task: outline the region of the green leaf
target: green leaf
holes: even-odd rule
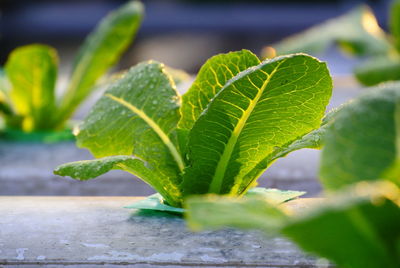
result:
[[[23,117],[21,129],[28,132],[35,130],[42,129],[51,129],[53,126],[53,121],[51,117],[54,113],[55,107],[55,86],[57,74],[57,69],[58,59],[56,51],[52,48],[44,45],[30,45],[16,48],[10,55],[6,63],[5,68],[7,76],[12,88],[9,92],[9,96],[16,114]]]
[[[285,212],[268,202],[263,198],[241,198],[223,197],[215,195],[207,195],[203,196],[190,197],[186,202],[187,211],[185,217],[190,228],[197,231],[207,229],[220,229],[223,227],[233,227],[247,229],[259,229],[269,233],[274,233],[278,231],[287,220],[287,216]]]
[[[195,80],[190,88],[183,96],[181,110],[182,117],[179,123],[179,128],[189,130],[192,128],[195,122],[206,108],[211,100],[223,87],[228,81],[240,72],[245,70],[260,63],[259,58],[251,52],[247,50],[241,50],[243,51],[232,52],[225,54],[219,54],[209,59],[201,68]]]
[[[86,39],[78,54],[73,67],[73,71],[70,84],[66,92],[61,100],[60,112],[59,116],[60,124],[63,124],[72,114],[76,108],[92,91],[97,81],[109,68],[115,64],[132,41],[141,23],[143,15],[143,5],[138,1],[131,1],[112,12],[105,17],[96,28]]]
[[[143,166],[143,162],[139,159],[132,156],[112,156],[110,157],[105,157],[100,159],[79,161],[69,163],[58,166],[54,171],[54,174],[62,176],[69,176],[75,179],[79,180],[84,181],[95,178],[113,169],[123,169],[119,166],[122,164],[132,166]]]
[[[391,83],[379,88],[372,89],[356,100],[343,107],[337,114],[333,123],[329,126],[324,139],[325,144],[322,153],[320,176],[323,184],[328,189],[337,189],[352,183],[364,180],[376,180],[384,177],[384,173],[398,165],[400,157],[400,141],[399,143],[400,124],[395,118],[399,116],[400,110],[398,107],[400,103],[400,83]],[[400,175],[393,180],[400,186]]]
[[[295,242],[303,249],[333,261],[340,267],[349,268],[378,268],[382,267],[395,268],[400,262],[399,246],[400,230],[400,189],[390,182],[380,182],[376,183],[362,183],[349,188],[309,207],[287,211],[285,206],[275,206],[261,199],[253,198],[236,199],[212,195],[189,198],[186,204],[188,209],[186,216],[189,227],[195,230],[212,229],[218,229],[224,227],[235,227],[247,229],[259,229],[268,234],[281,233]]]
[[[183,169],[184,164],[177,145],[177,137],[175,129],[180,118],[179,108],[180,100],[172,80],[164,71],[163,66],[156,62],[149,62],[140,64],[130,69],[128,73],[110,87],[92,109],[84,121],[76,131],[78,146],[89,149],[95,157],[100,157],[122,155],[133,155],[146,162],[150,169],[157,173],[157,179],[163,182],[163,187],[169,191],[171,196],[179,199],[181,195],[177,186],[180,182],[180,174]],[[175,205],[178,201],[172,202],[170,197],[168,202]],[[159,186],[155,190],[160,191]]]
[[[393,0],[390,9],[389,16],[390,14],[389,23],[390,31],[393,37],[395,46],[400,53],[400,0]]]
[[[377,85],[382,82],[400,80],[400,56],[395,54],[391,55],[388,55],[376,57],[367,60],[355,68],[354,73],[358,81],[364,85],[369,86]]]
[[[134,209],[162,211],[169,212],[178,213],[180,214],[184,212],[184,209],[171,206],[165,203],[162,196],[159,194],[154,194],[142,200],[136,202],[130,205],[123,207],[125,208]]]
[[[273,49],[266,49],[263,57],[270,57],[274,54],[281,55],[291,53],[302,52],[312,54],[316,54],[323,53],[327,48],[333,44],[337,44],[347,52],[357,55],[386,54],[390,47],[384,32],[379,26],[373,13],[367,6],[360,6],[346,14],[336,18],[329,20],[324,23],[315,26],[305,31],[290,37],[276,44],[272,45]]]
[[[62,176],[69,176],[75,179],[83,181],[93,179],[114,169],[118,169],[126,171],[138,177],[158,191],[163,197],[166,200],[177,206],[178,205],[175,201],[175,197],[171,196],[171,193],[175,193],[168,187],[168,183],[165,182],[161,174],[140,159],[133,156],[125,155],[114,156],[104,157],[99,159],[79,161],[69,163],[58,166],[54,171],[54,174]]]
[[[319,126],[327,104],[331,94],[332,82],[325,64],[307,55],[298,54],[280,57],[264,62],[241,73],[227,83],[213,99],[206,109],[195,123],[189,135],[188,146],[188,166],[185,171],[182,187],[185,195],[211,193],[239,195],[244,193],[266,167],[266,164],[257,169],[257,165],[267,157],[276,154],[276,148],[282,148],[298,139]]]
[[[400,238],[400,190],[392,184],[382,183],[361,184],[351,189],[335,195],[323,202],[321,206],[317,206],[308,210],[299,212],[291,219],[282,230],[283,234],[295,242],[303,249],[329,259],[336,263],[338,267],[349,268],[379,268],[383,267],[394,268],[400,264],[400,256],[397,249],[397,244]]]

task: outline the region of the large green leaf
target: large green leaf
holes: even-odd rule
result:
[[[271,45],[276,50],[267,49],[264,57],[271,57],[271,51],[280,55],[291,53],[300,52],[315,54],[323,53],[327,48],[333,44],[337,44],[349,53],[359,55],[386,54],[390,46],[387,40],[384,32],[379,26],[371,10],[366,6],[361,6],[342,16],[329,20],[323,24],[317,25],[305,31],[285,39],[278,43]]]
[[[176,127],[180,117],[179,109],[180,99],[176,91],[174,83],[169,76],[165,73],[162,65],[156,62],[149,62],[140,64],[130,69],[124,77],[111,85],[104,95],[94,106],[84,121],[77,130],[77,140],[78,146],[88,148],[95,157],[100,157],[122,155],[134,155],[145,162],[158,173],[158,179],[163,181],[164,187],[170,191],[172,195],[181,197],[177,186],[180,182],[179,174],[183,169],[184,163],[177,146]]]
[[[12,88],[9,93],[10,98],[14,109],[17,115],[23,117],[22,126],[19,126],[25,131],[31,131],[41,129],[51,129],[54,125],[51,117],[54,113],[55,109],[55,85],[57,74],[57,68],[58,60],[56,51],[52,48],[44,45],[29,45],[15,49],[9,57],[5,66],[7,76]]]
[[[387,181],[368,184],[362,183],[336,194],[309,207],[299,209],[291,208],[288,212],[286,207],[277,207],[264,200],[253,198],[234,199],[225,197],[210,196],[204,197],[191,197],[186,203],[188,210],[186,216],[189,225],[193,230],[214,229],[225,227],[235,227],[249,229],[259,229],[269,234],[281,233],[295,242],[303,249],[335,262],[339,267],[348,268],[378,268],[382,267],[395,268],[400,264],[400,252],[398,247],[400,239],[400,189]]]
[[[234,195],[242,194],[249,188],[260,173],[266,169],[265,165],[256,172],[254,170],[261,161],[270,155],[275,154],[277,149],[283,148],[319,126],[327,104],[331,94],[332,82],[325,64],[307,55],[297,54],[277,58],[262,63],[241,73],[227,83],[214,98],[196,122],[189,134],[188,147],[188,166],[185,170],[184,178],[182,187],[185,195],[209,193],[225,194],[230,193]]]
[[[400,0],[393,0],[390,8],[390,12],[389,25],[392,36],[394,40],[395,46],[396,47],[398,52],[400,52]]]
[[[165,200],[171,204],[179,205],[175,203],[175,197],[170,195],[169,189],[168,185],[164,185],[164,180],[157,171],[153,169],[140,159],[133,156],[125,155],[121,155],[119,156],[111,156],[98,159],[73,162],[61,165],[54,170],[54,174],[62,176],[69,176],[75,179],[83,181],[95,178],[113,169],[120,169],[129,172],[138,177],[153,187],[162,195]]]
[[[397,268],[400,264],[400,252],[397,247],[400,240],[400,190],[392,184],[377,183],[369,185],[358,185],[351,190],[335,195],[326,201],[319,207],[314,208],[309,211],[302,211],[298,216],[291,219],[287,225],[283,228],[282,233],[298,244],[303,249],[329,259],[336,263],[338,267],[349,268],[387,268]]]
[[[211,229],[217,229],[223,227],[235,227],[249,229],[261,229],[269,233],[279,231],[288,219],[288,216],[285,209],[276,207],[279,205],[297,198],[305,193],[296,191],[284,191],[276,189],[269,189],[256,187],[249,190],[243,198],[235,198],[224,196],[210,195],[190,197],[185,204],[187,208],[185,216],[188,221],[189,227],[196,230]]]
[[[241,50],[243,51],[232,52],[225,54],[220,54],[212,57],[202,66],[195,80],[190,88],[182,97],[182,104],[181,109],[182,117],[179,123],[179,128],[183,129],[190,130],[200,115],[206,108],[210,101],[223,87],[228,81],[240,72],[245,70],[260,63],[259,58],[251,52],[247,50]]]
[[[143,5],[138,1],[131,1],[112,12],[103,19],[97,27],[86,39],[78,54],[73,67],[73,72],[69,86],[65,94],[61,100],[61,104],[59,116],[60,124],[64,124],[64,121],[68,119],[80,103],[90,94],[99,78],[112,66],[116,63],[133,39],[141,23],[143,15]]]
[[[382,82],[400,80],[400,56],[396,54],[386,55],[377,57],[373,57],[367,60],[355,68],[354,73],[359,82],[367,86],[371,86],[376,85]]]
[[[400,104],[400,83],[392,83],[379,88],[372,89],[361,97],[341,109],[328,129],[324,139],[325,144],[322,153],[320,176],[322,181],[326,188],[331,189],[336,189],[355,182],[363,180],[374,180],[382,178],[385,172],[389,169],[393,169],[398,163],[400,149],[399,141],[400,125],[395,118],[399,116],[400,110],[398,107]],[[400,185],[400,173],[394,181]]]

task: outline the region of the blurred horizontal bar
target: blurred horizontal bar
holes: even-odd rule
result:
[[[240,34],[278,33],[283,36],[311,26],[325,20],[339,15],[363,1],[322,1],[311,3],[290,3],[279,1],[279,3],[242,2],[227,3],[215,2],[195,3],[182,1],[145,1],[146,9],[146,17],[141,31],[143,35],[182,31],[199,32],[218,32]],[[3,11],[1,22],[2,38],[20,39],[43,38],[60,39],[77,38],[85,36],[106,13],[118,6],[121,2],[109,1],[82,1],[54,2],[45,2],[27,3],[23,5],[16,5]],[[373,1],[374,8],[382,22],[385,18],[388,1]]]

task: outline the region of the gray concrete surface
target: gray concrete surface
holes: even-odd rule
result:
[[[122,265],[131,265],[135,267],[180,267],[184,266],[205,267],[317,267],[320,261],[299,251],[292,243],[280,237],[267,237],[256,231],[241,231],[232,229],[194,233],[187,230],[183,219],[163,214],[156,216],[142,215],[121,207],[141,199],[133,197],[3,197],[0,200],[0,267],[116,267]],[[307,202],[293,201],[292,206],[298,207],[307,206]]]
[[[23,143],[10,143],[0,142],[0,162],[2,167],[0,170],[0,195],[128,195],[132,196],[137,195],[148,195],[153,193],[152,189],[146,184],[126,172],[118,171],[113,171],[102,176],[95,180],[82,182],[74,180],[70,178],[53,175],[53,169],[57,166],[64,163],[92,158],[91,154],[86,150],[76,148],[74,142],[67,142],[55,144]]]
[[[0,195],[99,195],[114,196],[118,195],[133,196],[141,196],[148,195],[154,192],[150,186],[128,173],[120,171],[112,171],[94,180],[81,182],[70,178],[53,175],[52,170],[57,166],[63,163],[93,158],[88,151],[76,148],[74,142],[68,142],[56,144],[12,143],[0,142],[0,162],[2,167],[0,171]],[[260,185],[272,188],[306,190],[311,195],[315,195],[320,191],[320,187],[316,180],[316,171],[318,159],[318,152],[313,150],[306,150],[290,155],[289,157],[278,161],[268,170],[259,181]]]
[[[86,195],[113,196],[117,195],[136,196],[150,195],[154,191],[146,184],[127,173],[120,171],[112,171],[94,180],[83,182],[75,181],[69,178],[64,178],[53,175],[52,171],[58,164],[92,158],[88,151],[76,148],[73,142],[54,144],[14,143],[0,141],[0,195]],[[319,155],[319,151],[311,150],[301,150],[275,162],[265,173],[259,181],[260,186],[292,190],[308,191],[308,196],[317,196],[321,189],[317,179]],[[354,81],[344,78],[336,78],[335,83],[335,88],[329,108],[336,107],[362,92]],[[78,116],[82,117],[93,103],[95,99],[99,97],[99,92],[79,111]]]

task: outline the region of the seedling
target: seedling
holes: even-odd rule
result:
[[[55,89],[57,77],[58,56],[56,50],[48,46],[36,44],[20,47],[12,51],[5,65],[5,70],[0,77],[0,114],[4,119],[6,126],[5,133],[15,130],[26,132],[53,132],[63,130],[67,122],[81,102],[92,93],[99,78],[103,75],[115,64],[132,41],[141,23],[144,8],[140,2],[133,1],[126,4],[106,16],[86,39],[75,60],[67,89],[60,98],[56,98]]]
[[[256,184],[256,180],[274,160],[300,148],[318,146],[317,137],[311,133],[319,127],[331,94],[332,81],[325,63],[304,54],[288,55],[261,62],[254,54],[246,50],[213,56],[202,67],[191,87],[182,97],[177,93],[174,83],[162,64],[152,61],[143,63],[131,68],[123,78],[111,85],[76,131],[78,146],[88,148],[97,159],[66,164],[55,169],[56,174],[82,180],[92,179],[112,169],[121,169],[129,172],[151,185],[163,198],[168,205],[181,208],[185,198],[191,195],[212,193],[240,197]]]

